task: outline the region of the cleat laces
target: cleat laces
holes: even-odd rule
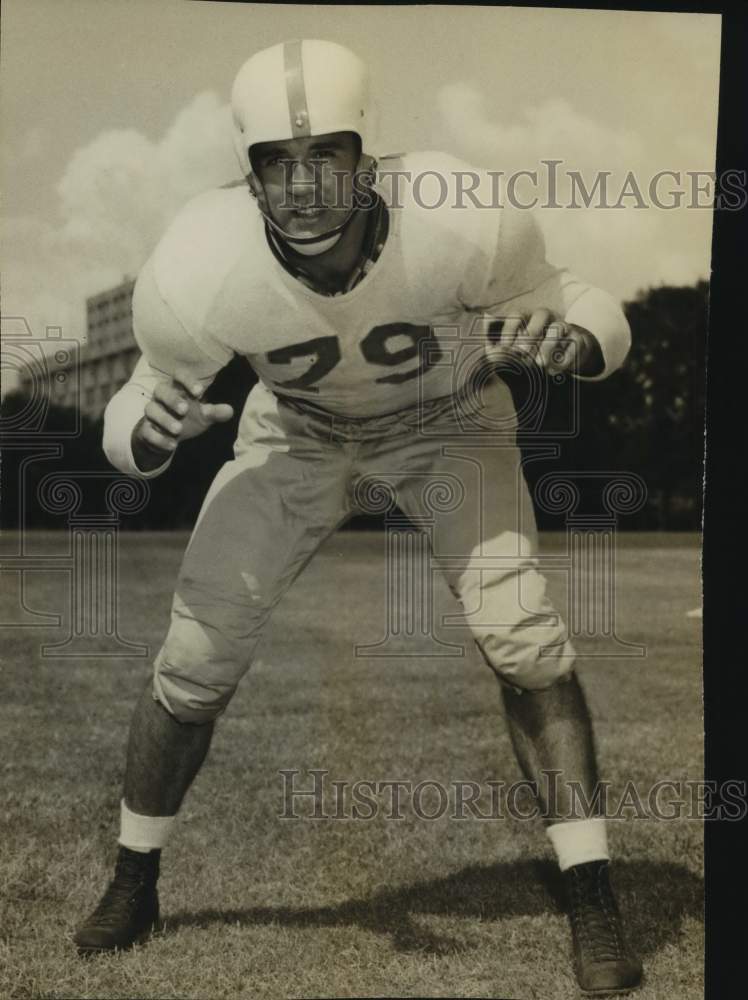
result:
[[[606,867],[601,865],[592,871],[583,873],[575,871],[571,883],[571,918],[573,929],[589,958],[596,962],[612,962],[626,959],[626,953],[619,931],[619,919],[617,907],[606,874]]]

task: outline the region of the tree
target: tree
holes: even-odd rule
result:
[[[627,433],[631,460],[638,458],[658,511],[658,527],[699,527],[702,496],[704,442],[706,340],[708,324],[708,282],[701,281],[692,287],[663,286],[640,293],[634,301],[626,304],[626,314],[632,329],[632,347],[626,366],[626,376],[620,383],[619,398],[626,413],[622,426]],[[630,449],[636,441],[636,456]]]
[[[694,286],[664,286],[644,290],[623,306],[632,330],[632,349],[623,367],[601,383],[591,382],[550,384],[543,430],[552,438],[554,430],[566,429],[572,394],[578,392],[579,415],[578,434],[570,440],[559,439],[561,450],[559,458],[527,465],[530,487],[545,471],[560,470],[634,471],[642,477],[648,486],[648,503],[640,513],[626,519],[625,527],[694,530],[700,528],[702,492],[706,337],[708,322],[708,283],[702,280]],[[516,377],[507,379],[521,411],[528,381]],[[561,522],[539,512],[540,527],[561,527]],[[526,446],[533,442],[531,433],[525,440]]]

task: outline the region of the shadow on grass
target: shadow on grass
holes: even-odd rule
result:
[[[446,877],[377,892],[370,897],[354,899],[332,906],[308,907],[257,907],[228,910],[209,909],[177,913],[167,919],[165,932],[169,934],[186,927],[200,927],[220,923],[310,928],[354,926],[389,937],[396,950],[442,955],[470,950],[470,946],[449,936],[436,934],[414,920],[419,914],[491,920],[563,912],[563,894],[560,874],[553,861],[522,862],[469,867]],[[653,954],[678,937],[682,921],[687,917],[702,919],[703,880],[678,864],[639,860],[616,862],[612,870],[612,880],[618,896],[632,946],[643,957]]]

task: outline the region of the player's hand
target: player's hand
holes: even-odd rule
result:
[[[157,453],[161,464],[169,454],[173,453],[180,442],[197,436],[215,424],[229,420],[233,417],[233,408],[227,404],[213,404],[200,402],[203,388],[187,371],[178,369],[172,378],[165,378],[156,385],[152,398],[145,407],[144,416],[133,431],[133,453],[139,467],[144,470],[146,465],[154,467],[151,461],[141,462],[135,451]]]
[[[500,332],[487,347],[487,357],[493,361],[499,361],[509,353],[534,363],[552,373],[567,372],[584,375],[599,374],[604,368],[604,360],[597,339],[587,330],[559,319],[549,309],[537,309],[530,314],[500,319]]]

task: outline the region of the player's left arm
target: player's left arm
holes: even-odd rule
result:
[[[593,293],[584,304],[584,311],[574,306],[567,310],[550,308],[546,305],[537,306],[528,301],[502,304],[502,313],[492,324],[486,355],[491,361],[499,361],[507,351],[519,354],[552,373],[567,371],[582,379],[599,380],[605,378],[623,362],[628,351],[630,335],[625,317],[615,302],[601,290],[590,288]],[[553,296],[547,295],[540,301],[553,302]]]
[[[515,210],[504,215],[492,267],[483,291],[484,298],[493,299],[484,308],[495,320],[486,353],[490,360],[499,360],[503,352],[509,351],[520,354],[552,372],[568,371],[580,378],[598,380],[605,378],[623,364],[631,345],[630,328],[620,305],[606,292],[584,282],[566,270],[554,267],[546,260],[544,240],[537,222],[529,212]]]

